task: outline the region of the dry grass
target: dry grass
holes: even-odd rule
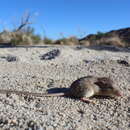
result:
[[[28,45],[41,44],[45,44],[62,45],[83,45],[87,46],[100,45],[112,45],[120,47],[128,47],[130,46],[129,43],[126,42],[121,39],[120,39],[118,35],[108,35],[104,33],[96,33],[98,34],[88,36],[87,39],[79,40],[77,37],[73,36],[66,38],[62,38],[54,41],[51,39],[45,36],[43,40],[40,36],[33,33],[20,32],[16,32],[2,31],[4,32],[0,33],[0,43],[12,43],[10,44],[14,46],[17,45]]]
[[[120,47],[127,47],[127,46],[126,42],[121,40],[118,36],[112,36],[110,37],[103,37],[99,39],[89,40],[85,40],[79,42],[81,43],[79,44],[88,46],[95,45],[112,45]]]
[[[12,32],[6,31],[0,34],[0,43],[11,43],[11,45],[30,45],[37,44],[41,42],[41,40],[40,36],[36,35],[29,34],[21,32]]]
[[[62,38],[55,41],[54,40],[54,44],[63,45],[78,45],[79,44],[79,40],[74,36],[67,38]]]

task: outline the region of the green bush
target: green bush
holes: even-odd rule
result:
[[[53,42],[53,40],[47,37],[44,37],[43,42],[45,44],[52,44]]]
[[[11,42],[10,40],[12,46],[20,45],[23,41],[23,39],[21,35],[16,35],[16,36],[11,38]]]
[[[31,38],[33,43],[40,43],[41,41],[41,37],[38,35],[32,35]]]
[[[110,35],[107,33],[105,33],[98,31],[96,35],[96,40],[98,40],[102,38],[102,37],[106,37]]]

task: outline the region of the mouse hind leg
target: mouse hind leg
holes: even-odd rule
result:
[[[79,99],[82,101],[88,103],[92,102],[91,101],[90,99],[84,97]]]
[[[89,99],[89,98],[84,97],[79,99],[82,100],[80,101],[87,103],[91,103],[95,104],[95,102],[94,101]]]

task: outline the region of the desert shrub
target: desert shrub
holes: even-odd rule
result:
[[[32,41],[31,37],[26,35],[27,34],[16,32],[12,35],[12,36],[10,41],[12,46],[23,45],[28,45],[32,43]]]
[[[59,39],[58,40],[64,43],[67,42],[67,38],[61,38]]]
[[[0,43],[3,43],[4,41],[2,37],[0,35]]]
[[[40,35],[32,35],[31,38],[33,43],[40,43],[41,39]]]
[[[62,38],[55,41],[54,44],[65,45],[75,45],[79,44],[79,42],[77,38],[73,36],[72,37],[66,38]]]
[[[23,41],[23,39],[21,35],[15,35],[17,36],[13,36],[10,41],[12,46],[20,45]]]
[[[61,38],[59,39],[54,41],[54,44],[59,45],[65,45],[67,41],[67,38]]]
[[[103,37],[107,37],[108,35],[109,34],[105,33],[98,31],[97,34],[93,35],[91,35],[90,40],[99,40]]]
[[[114,36],[112,37],[103,37],[98,40],[92,41],[91,40],[91,45],[112,45],[121,47],[125,47],[124,41],[123,43],[120,38],[118,36]]]
[[[70,36],[72,37],[67,38],[66,44],[69,45],[75,45],[79,44],[79,40],[74,36]]]
[[[14,32],[11,33],[14,35],[11,35],[11,40],[10,41],[12,45],[28,45],[37,44],[41,42],[42,40],[40,35],[34,33],[35,31],[35,29],[31,27],[28,26],[27,28],[23,28],[22,30]]]
[[[46,44],[53,44],[53,40],[51,38],[45,37],[44,36],[43,43]]]

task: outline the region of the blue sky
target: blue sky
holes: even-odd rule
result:
[[[62,36],[66,36],[65,37],[74,35],[80,37],[86,36],[86,35],[91,33],[95,33],[98,31],[104,32],[112,30],[126,27],[130,27],[130,0],[1,0],[0,15],[0,31],[5,28],[9,28],[10,29],[17,25],[20,19],[20,18],[25,11],[28,11],[33,14],[33,19],[32,17],[33,24],[32,26],[36,29],[36,33],[50,37],[55,39],[57,38],[61,38]]]

